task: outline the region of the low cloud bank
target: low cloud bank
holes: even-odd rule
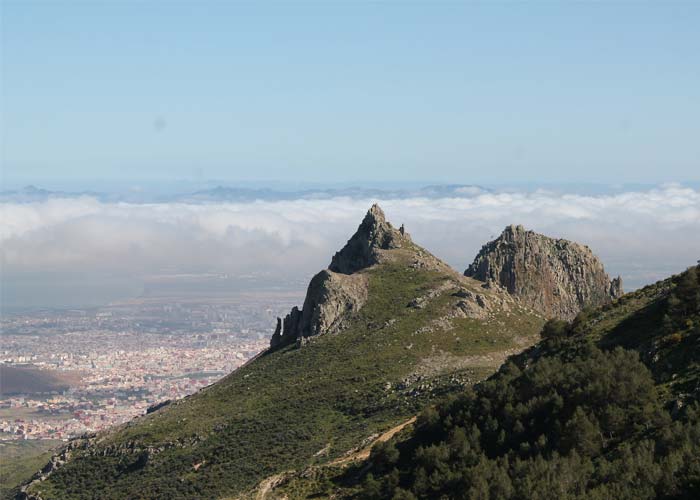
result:
[[[528,193],[479,193],[467,198],[350,199],[263,201],[244,203],[106,203],[90,197],[51,199],[41,202],[0,204],[0,240],[3,281],[9,276],[19,280],[24,275],[56,274],[97,275],[111,274],[138,279],[161,274],[196,273],[222,273],[231,275],[270,273],[284,279],[302,279],[328,264],[332,253],[344,244],[373,202],[380,202],[391,222],[405,225],[416,241],[461,270],[467,266],[482,244],[498,235],[506,224],[519,224],[547,235],[570,239],[589,245],[603,260],[610,274],[622,274],[628,288],[641,286],[691,265],[700,257],[700,191],[674,184],[650,190],[602,196],[587,196],[539,191]],[[12,295],[11,287],[4,286],[4,295]]]

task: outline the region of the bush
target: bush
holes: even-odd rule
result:
[[[549,319],[544,325],[540,334],[542,339],[560,339],[565,337],[569,335],[570,329],[570,325],[567,321],[555,319]]]
[[[679,344],[682,340],[684,336],[679,332],[677,332],[664,337],[664,343],[668,345],[675,345]]]
[[[639,360],[637,353],[618,348],[606,353],[583,339],[562,337],[563,323],[548,322],[547,337],[561,339],[557,345],[522,369],[507,365],[495,375],[458,398],[422,414],[410,439],[398,448],[385,444],[373,450],[375,476],[366,479],[362,497],[378,492],[394,498],[654,498],[661,490],[666,495],[691,498],[698,486],[696,459],[700,454],[700,412],[691,408],[686,411],[687,420],[674,422],[661,403],[650,372]],[[400,468],[386,472],[394,464]]]

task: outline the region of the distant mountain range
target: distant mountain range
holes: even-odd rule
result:
[[[221,202],[283,201],[296,200],[321,200],[337,198],[364,199],[399,199],[422,198],[432,199],[447,198],[468,198],[489,193],[528,193],[543,189],[551,192],[573,194],[598,196],[633,191],[646,191],[659,186],[648,184],[630,184],[610,185],[588,184],[565,185],[551,184],[540,185],[532,184],[495,185],[459,184],[439,184],[420,187],[370,187],[356,186],[289,188],[275,188],[244,185],[218,184],[211,187],[188,190],[179,185],[159,188],[116,186],[112,189],[66,190],[51,190],[31,185],[22,188],[0,191],[0,202],[24,203],[45,201],[56,198],[75,198],[87,196],[106,202],[157,203],[175,202],[192,203]],[[683,184],[694,189],[700,187],[696,181]]]
[[[155,202],[180,202],[189,203],[275,201],[304,200],[320,200],[338,198],[365,199],[450,198],[467,198],[490,192],[491,190],[475,185],[437,185],[418,188],[388,189],[354,187],[336,188],[315,188],[296,190],[278,190],[266,188],[259,188],[220,186],[214,188],[174,194],[156,194],[145,191],[126,191],[117,193],[92,191],[52,191],[29,185],[19,190],[8,190],[0,192],[0,202],[28,203],[44,201],[57,198],[65,198],[92,197],[105,202],[116,202],[121,201],[138,203]]]

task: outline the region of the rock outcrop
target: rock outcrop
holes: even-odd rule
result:
[[[301,345],[310,337],[328,333],[337,333],[345,327],[351,317],[361,309],[367,299],[367,278],[360,271],[382,261],[384,251],[400,248],[410,243],[410,237],[402,228],[396,229],[387,221],[381,208],[375,204],[370,208],[356,232],[341,250],[334,255],[328,269],[322,271],[313,277],[309,285],[302,309],[294,307],[283,320],[278,318],[277,327],[271,339],[271,348],[294,343]]]
[[[589,247],[563,239],[554,239],[525,229],[521,226],[507,226],[498,238],[484,245],[464,275],[491,284],[497,284],[519,298],[526,304],[547,317],[554,317],[571,320],[583,307],[604,305],[623,294],[621,277],[610,280],[601,262],[592,252]]]
[[[404,231],[403,226],[397,230],[387,221],[382,209],[375,203],[369,210],[356,232],[341,250],[333,256],[329,269],[334,272],[346,274],[350,274],[367,267],[377,264],[381,260],[382,250],[386,250],[400,248],[410,242],[410,236]]]
[[[277,328],[271,340],[271,347],[293,342],[302,343],[306,338],[326,333],[336,333],[344,328],[349,318],[363,306],[367,298],[367,287],[366,278],[361,275],[345,275],[324,270],[313,277],[309,285],[302,309],[294,307],[283,321],[278,318]]]

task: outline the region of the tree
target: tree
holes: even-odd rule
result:
[[[362,498],[369,500],[378,500],[382,499],[381,489],[381,483],[375,479],[373,473],[368,473],[363,483],[362,490],[361,494]]]
[[[569,333],[570,326],[568,322],[563,320],[555,319],[549,319],[544,325],[541,331],[540,335],[542,339],[558,339],[565,338]]]
[[[370,455],[370,460],[378,471],[384,472],[392,469],[399,459],[399,452],[393,443],[388,441],[387,441],[377,443],[371,450]]]
[[[595,418],[589,418],[581,407],[577,407],[572,417],[565,425],[562,442],[564,451],[568,451],[577,450],[582,456],[593,457],[598,455],[602,448],[603,442],[599,425]]]
[[[392,500],[417,500],[417,498],[414,494],[409,491],[405,490],[401,488],[397,488],[394,493]]]
[[[691,267],[681,275],[676,286],[668,300],[668,310],[673,319],[680,323],[687,316],[700,313],[700,285],[698,277],[698,267]]]

